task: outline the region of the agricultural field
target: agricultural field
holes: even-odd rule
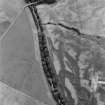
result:
[[[31,25],[29,21],[30,21],[27,15],[26,11],[23,11],[16,20],[16,22],[14,22],[15,17],[19,14],[17,13],[12,13],[11,8],[9,11],[7,8],[7,12],[6,10],[5,13],[8,18],[4,20],[1,21],[0,26],[0,33],[1,31],[0,38],[0,99],[0,105],[10,105],[54,105],[54,101],[53,101],[50,93],[48,89],[41,65],[39,54],[39,49],[37,43],[38,45],[37,39],[35,39],[35,38],[37,34],[32,31],[32,29]],[[7,15],[6,12],[9,13]],[[12,27],[11,28],[12,23],[13,25]],[[13,22],[15,23],[13,24],[12,22]],[[33,41],[37,40],[36,41],[36,42]],[[34,34],[34,39],[33,37]]]
[[[39,6],[39,12],[42,17],[43,22],[46,30],[45,32],[47,36],[49,49],[50,49],[51,56],[56,69],[55,69],[60,81],[60,84],[62,84],[61,90],[63,95],[65,95],[68,102],[69,103],[73,103],[70,105],[105,105],[105,74],[105,39],[104,24],[105,18],[104,20],[105,10],[105,1],[103,0],[76,0],[78,1],[72,0],[66,0],[66,3],[62,2],[57,6],[52,9],[47,9],[51,7],[45,7],[46,13],[42,8],[44,7]],[[44,17],[48,16],[47,19]]]
[[[59,80],[59,89],[69,105],[105,105],[105,45],[105,0],[59,0],[58,4],[54,5],[40,5],[37,7],[39,15],[42,21],[42,25],[44,28],[44,32],[46,36],[47,41],[47,45],[50,53],[51,61],[54,65],[55,71]],[[14,21],[15,17],[21,12],[22,8],[26,4],[21,0],[17,2],[14,0],[10,0],[13,2],[8,2],[8,0],[4,0],[5,2],[1,2],[2,11],[0,17],[1,15],[0,30],[0,79],[1,83],[7,90],[7,95],[9,90],[11,91],[10,97],[14,97],[16,95],[23,98],[24,102],[22,101],[22,105],[28,105],[25,100],[33,100],[31,105],[55,105],[54,101],[51,96],[42,67],[41,66],[39,46],[38,47],[37,31],[31,16],[27,9],[21,13],[15,23]],[[13,26],[10,28],[8,27],[14,22]],[[5,7],[5,3],[8,5]],[[15,105],[11,103],[10,105]]]

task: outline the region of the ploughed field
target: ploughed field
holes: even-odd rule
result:
[[[51,37],[48,37],[49,47],[51,50],[52,59],[56,69],[56,72],[59,78],[60,82],[61,85],[62,83],[62,87],[60,87],[62,94],[64,94],[69,103],[72,103],[72,105],[82,105],[80,104],[88,105],[86,104],[93,105],[100,105],[101,102],[102,104],[103,105],[104,105],[105,89],[105,69],[104,71],[105,65],[105,51],[97,42],[90,39],[80,37],[79,35],[78,37],[78,33],[72,31],[66,31],[63,33],[64,32],[60,29],[55,28],[52,32],[53,33],[57,33],[52,35],[57,36],[55,39],[51,39]]]
[[[54,65],[55,65],[55,69],[59,79],[59,85],[60,83],[59,89],[65,97],[70,105],[105,105],[105,52],[105,48],[104,19],[103,17],[105,9],[105,2],[104,0],[100,1],[96,0],[92,2],[93,1],[89,0],[83,2],[82,0],[78,0],[78,4],[76,1],[70,0],[66,0],[66,3],[63,2],[59,5],[55,7],[57,8],[50,9],[50,7],[45,7],[44,9],[48,12],[44,12],[43,7],[39,7],[39,12],[44,24],[43,25],[45,28],[45,32],[47,36],[48,44],[52,60]]]

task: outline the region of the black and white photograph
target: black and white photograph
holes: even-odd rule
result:
[[[105,105],[105,0],[0,0],[0,105]]]

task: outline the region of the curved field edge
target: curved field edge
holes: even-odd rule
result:
[[[36,99],[34,99],[31,97],[27,95],[26,94],[19,91],[11,87],[10,87],[7,85],[1,82],[0,83],[0,105],[7,105],[5,104],[11,105],[15,105],[13,104],[20,105],[47,105],[42,102]]]

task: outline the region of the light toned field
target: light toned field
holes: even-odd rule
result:
[[[38,100],[43,103],[42,105],[47,104],[48,105],[54,105],[54,101],[52,99],[50,95],[43,71],[39,61],[40,61],[40,58],[38,54],[37,55],[39,49],[38,48],[36,44],[38,43],[36,39],[34,40],[33,38],[33,34],[32,29],[30,24],[29,19],[25,11],[20,16],[16,21],[13,27],[5,34],[1,35],[2,39],[0,37],[0,82],[4,84],[4,88],[5,88],[5,84],[10,88],[4,91],[10,91],[8,90],[11,89],[11,95],[12,94],[12,90],[17,89],[15,90],[21,93],[19,94],[23,93],[30,97],[32,97],[33,100]],[[41,105],[41,104],[42,103],[36,104],[34,104],[34,101],[33,104],[30,103],[29,105]],[[8,28],[6,27],[3,32],[4,34],[6,30]],[[24,104],[21,105],[27,105],[28,105],[28,102]],[[13,97],[14,97],[15,93],[13,93],[14,94],[10,96]],[[21,94],[19,97],[21,98]],[[6,102],[5,104],[2,105],[6,105]],[[7,93],[4,94],[8,94],[8,92]],[[6,97],[3,98],[6,99]],[[33,42],[35,41],[35,43]],[[29,100],[31,100],[30,98]],[[18,104],[20,105],[22,104]]]

